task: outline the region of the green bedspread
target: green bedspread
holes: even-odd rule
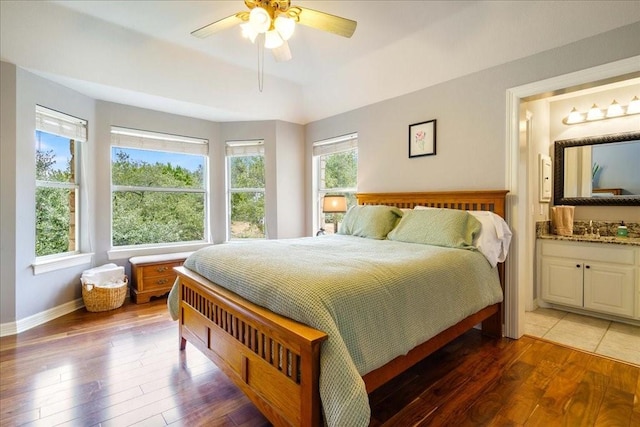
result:
[[[475,251],[339,235],[306,238],[257,241],[216,245],[197,251],[186,260],[185,266],[257,304],[325,332],[330,337],[322,345],[321,358],[320,391],[325,418],[329,426],[368,426],[370,417],[370,409],[362,375],[381,366],[478,310],[502,300],[502,294],[496,269],[492,269],[483,255]],[[177,292],[172,291],[169,300],[170,309],[177,307]]]

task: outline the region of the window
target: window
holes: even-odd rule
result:
[[[264,141],[229,141],[226,145],[227,171],[228,239],[266,238],[265,222],[265,178],[264,155]]]
[[[121,128],[111,127],[112,224],[112,247],[120,247],[142,245],[159,245],[172,243],[205,241],[208,234],[207,224],[208,176],[207,163],[208,141],[200,139]]]
[[[77,173],[80,165],[80,143],[85,142],[87,138],[87,121],[36,105],[36,191],[35,198],[36,220],[36,232],[35,251],[36,257],[73,254],[79,252],[79,231],[80,181]]]
[[[356,204],[358,152],[357,146],[358,144],[357,133],[339,137],[313,143],[313,154],[315,162],[316,192],[316,210],[319,227],[329,234],[336,233],[336,225],[343,214],[323,213],[322,208],[324,196],[328,194],[337,194],[346,195],[348,208]]]

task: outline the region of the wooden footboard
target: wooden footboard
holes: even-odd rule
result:
[[[202,276],[183,267],[177,267],[180,284],[180,348],[184,350],[187,340],[206,355],[237,384],[267,418],[276,426],[318,426],[322,424],[322,413],[319,392],[320,348],[327,334],[264,309],[213,283]],[[501,304],[495,304],[480,311],[454,325],[411,351],[362,377],[369,393],[479,323],[483,324],[483,332],[502,337],[503,312]],[[506,191],[475,191],[467,192],[358,194],[358,204],[382,204],[408,208],[418,205],[468,210],[490,210],[504,217]],[[504,272],[501,264],[499,270],[501,283],[504,291]]]
[[[274,425],[316,426],[321,424],[321,407],[318,382],[319,370],[320,344],[328,337],[324,333],[271,312],[247,301],[183,267],[177,267],[180,283],[180,348],[184,349],[187,340],[212,360],[252,401]]]

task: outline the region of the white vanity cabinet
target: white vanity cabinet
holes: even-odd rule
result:
[[[603,243],[588,243],[569,241],[539,240],[539,268],[541,296],[544,301],[556,304],[625,317],[640,317],[638,296],[637,283],[639,275],[636,255],[637,247]]]

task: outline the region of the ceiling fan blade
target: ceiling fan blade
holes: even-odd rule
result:
[[[239,12],[239,13],[232,15],[204,26],[198,29],[191,32],[191,35],[201,38],[205,38],[215,33],[237,25],[247,20],[248,18],[248,12]]]
[[[349,19],[310,9],[302,7],[294,6],[300,9],[298,16],[298,23],[307,26],[339,35],[345,37],[350,38],[353,34],[357,26],[357,22]]]
[[[284,62],[289,61],[292,57],[290,49],[287,41],[283,41],[285,42],[279,47],[272,49],[272,53],[274,57],[277,62]]]

